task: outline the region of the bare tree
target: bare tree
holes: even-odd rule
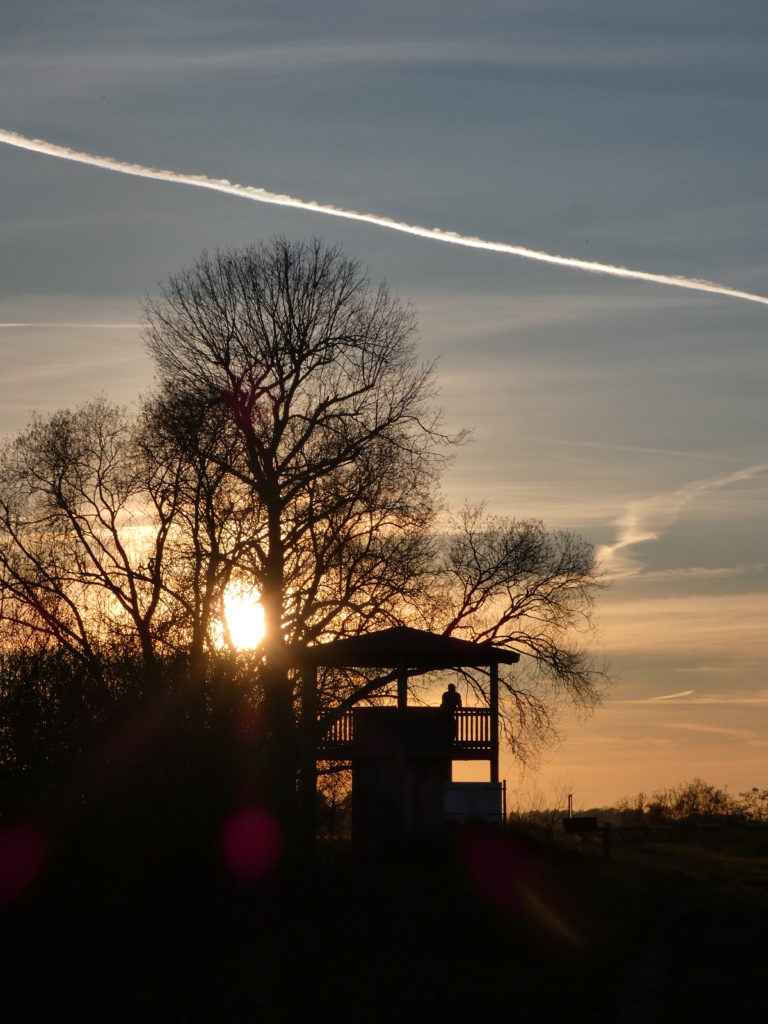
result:
[[[136,440],[147,463],[163,467],[174,474],[178,490],[173,533],[173,560],[166,568],[164,585],[176,609],[176,647],[188,651],[192,676],[201,682],[205,679],[208,656],[213,649],[223,644],[234,654],[235,649],[224,611],[225,594],[234,577],[244,575],[249,551],[258,541],[259,523],[252,492],[230,469],[234,457],[231,429],[203,403],[185,403],[154,397],[144,403]]]
[[[457,634],[477,642],[490,642],[525,654],[519,667],[501,678],[502,711],[507,738],[520,763],[532,762],[539,747],[557,736],[557,710],[564,705],[591,710],[599,700],[606,674],[579,639],[593,639],[592,615],[595,597],[602,587],[591,544],[568,531],[548,531],[540,521],[488,515],[482,505],[466,505],[443,536],[432,586],[425,594],[424,617],[430,629],[447,634]],[[477,688],[477,675],[466,674],[468,686]]]
[[[99,653],[115,642],[134,645],[142,657],[148,682],[156,678],[157,660],[165,639],[170,613],[165,576],[171,533],[178,506],[178,476],[173,467],[145,459],[137,440],[136,419],[101,398],[72,411],[62,411],[46,419],[37,418],[0,453],[0,622],[12,647],[27,640],[38,646],[51,642],[78,656],[98,672]]]
[[[196,405],[219,417],[220,431],[233,439],[224,460],[199,430],[187,434],[186,451],[201,450],[251,493],[253,506],[250,543],[237,568],[259,589],[265,617],[264,680],[266,711],[282,766],[275,773],[286,778],[290,771],[294,719],[293,694],[280,658],[284,641],[307,642],[395,619],[428,551],[436,485],[448,440],[440,431],[438,414],[433,408],[433,369],[417,361],[414,313],[383,286],[372,289],[360,265],[317,240],[305,245],[278,238],[269,245],[202,256],[195,266],[170,279],[158,298],[145,303],[146,335],[157,364],[164,406],[178,409]]]

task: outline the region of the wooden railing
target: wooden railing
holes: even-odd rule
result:
[[[320,757],[347,759],[358,757],[391,757],[400,749],[409,757],[421,757],[442,756],[459,759],[486,758],[492,754],[493,740],[492,716],[490,710],[481,708],[463,708],[448,716],[439,708],[408,708],[402,716],[396,707],[352,709],[346,712],[328,727],[319,745]]]
[[[353,710],[348,710],[339,718],[332,722],[321,739],[320,744],[321,748],[332,747],[344,748],[351,747],[353,735]]]
[[[492,727],[491,714],[489,710],[480,708],[465,708],[455,712],[456,731],[454,741],[456,745],[466,748],[490,750],[492,739]]]

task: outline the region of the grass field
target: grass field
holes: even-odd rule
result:
[[[584,838],[547,844],[516,832],[468,828],[437,838],[356,857],[348,847],[322,847],[315,865],[287,867],[258,887],[239,888],[193,857],[164,859],[159,848],[152,864],[126,847],[99,847],[93,835],[71,844],[33,891],[3,922],[6,1020],[157,1021],[359,1021],[515,1019],[521,1014],[543,1021],[678,1021],[741,1018],[754,998],[762,998],[768,963],[768,859],[763,832],[681,843],[615,835],[609,862],[603,859],[601,845]]]

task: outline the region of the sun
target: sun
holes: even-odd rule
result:
[[[239,584],[229,584],[224,595],[224,618],[234,646],[238,649],[244,650],[256,648],[262,643],[265,634],[264,619],[264,612],[258,591]],[[222,627],[221,632],[221,644],[223,647],[225,633]]]

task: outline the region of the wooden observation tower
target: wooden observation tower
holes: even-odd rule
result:
[[[499,664],[517,664],[520,654],[485,643],[480,644],[406,627],[397,627],[304,649],[295,660],[302,672],[305,705],[305,749],[310,753],[302,772],[314,791],[316,760],[351,762],[353,779],[352,814],[353,839],[363,843],[393,835],[436,828],[451,818],[479,817],[500,821],[502,817],[502,784],[499,778]],[[341,712],[324,728],[318,725],[316,709],[317,667],[380,669],[397,682],[397,704],[385,707],[352,707]],[[439,707],[408,707],[408,676],[458,668],[487,668],[489,673],[487,707],[461,708],[451,712]],[[490,783],[452,783],[453,761],[488,761],[490,768]],[[316,730],[314,737],[306,736],[307,730]]]

